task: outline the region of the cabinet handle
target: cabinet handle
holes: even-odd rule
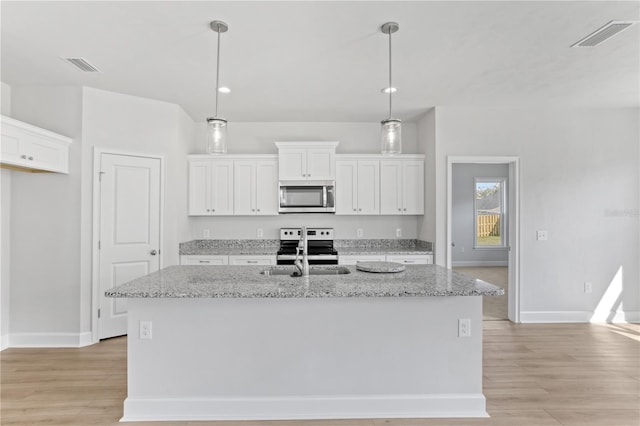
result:
[[[354,208],[353,210],[354,212],[358,210]]]
[[[257,212],[260,212],[260,209],[257,209]]]
[[[359,207],[358,211],[362,211],[361,207],[360,209]]]
[[[404,260],[403,263],[415,263],[415,261],[411,260]]]
[[[30,156],[29,155],[28,160],[33,160],[33,158],[34,157]]]
[[[398,208],[398,211],[402,211],[401,208]]]
[[[252,212],[255,212],[255,209],[251,209]]]
[[[204,263],[208,264],[211,262],[208,260],[199,260],[199,263]]]
[[[206,209],[207,212],[210,212],[210,209]]]
[[[256,260],[247,260],[247,263],[250,264],[256,264],[259,262]]]
[[[404,212],[405,211],[408,209],[404,208]]]
[[[212,212],[215,212],[215,209],[211,209]]]
[[[21,155],[21,159],[26,159],[26,155]]]

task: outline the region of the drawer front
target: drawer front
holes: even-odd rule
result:
[[[200,265],[204,266],[215,265],[229,265],[228,256],[224,255],[182,255],[181,258],[181,265]]]
[[[256,265],[276,265],[276,256],[268,255],[251,256],[241,255],[229,255],[229,265],[249,265],[247,266]]]
[[[385,261],[385,255],[338,255],[338,264],[343,265],[355,265],[359,261]]]
[[[400,263],[405,264],[433,264],[432,255],[387,255],[386,258],[387,261]]]

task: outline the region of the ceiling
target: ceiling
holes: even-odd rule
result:
[[[214,114],[216,35],[208,26],[211,20],[224,20],[230,27],[221,37],[220,83],[231,88],[231,93],[220,95],[219,115],[231,121],[375,122],[388,117],[388,97],[380,92],[388,80],[388,37],[380,32],[380,25],[388,21],[398,21],[401,30],[393,35],[393,85],[400,89],[394,96],[394,117],[412,121],[432,106],[489,107],[640,107],[639,85],[640,25],[635,25],[595,48],[569,48],[573,43],[612,20],[639,20],[639,1],[531,1],[464,2],[410,1],[209,1],[177,2],[162,1],[62,2],[1,1],[1,80],[12,86],[29,85],[86,86],[179,104],[197,123]],[[59,58],[82,56],[102,72],[84,74]]]

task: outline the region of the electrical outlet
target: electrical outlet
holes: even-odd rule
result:
[[[584,293],[592,293],[592,283],[590,282],[585,282],[584,285]]]
[[[257,236],[258,238],[262,238],[264,234],[263,233],[263,228],[257,228]]]
[[[363,229],[361,228],[357,228],[356,234],[359,238],[363,237]]]
[[[152,338],[152,322],[150,321],[140,321],[139,326],[139,338],[145,340],[151,340]]]
[[[459,319],[458,322],[458,337],[470,337],[471,335],[471,323],[470,319]]]
[[[548,232],[545,230],[539,230],[536,235],[536,239],[540,241],[546,241],[548,238]]]
[[[402,230],[401,228],[397,228],[396,231],[396,237],[398,238],[402,237]]]
[[[203,232],[203,238],[209,238],[210,236],[210,230],[208,229],[204,229]]]

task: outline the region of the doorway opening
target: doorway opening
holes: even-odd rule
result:
[[[518,170],[519,162],[517,157],[448,157],[447,184],[447,224],[446,259],[447,267],[501,287],[506,291],[504,296],[483,298],[483,312],[485,320],[509,320],[519,322],[519,279],[518,249],[519,227],[519,199]]]

